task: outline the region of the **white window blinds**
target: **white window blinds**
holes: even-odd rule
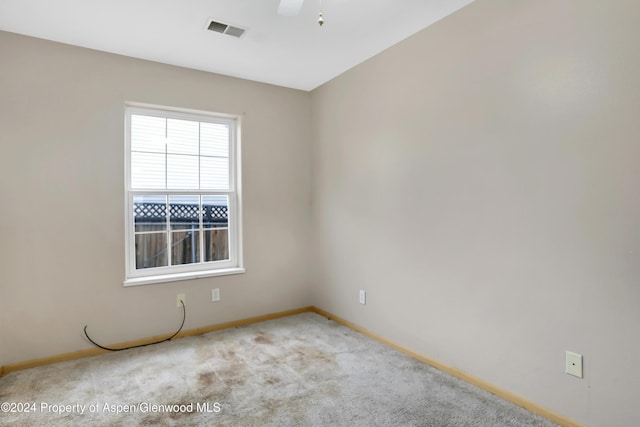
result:
[[[199,190],[230,191],[231,187],[229,164],[229,149],[230,131],[228,123],[216,123],[148,116],[139,114],[131,114],[131,189]]]

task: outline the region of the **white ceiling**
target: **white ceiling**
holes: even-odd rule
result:
[[[306,0],[299,15],[288,17],[277,15],[279,0],[0,0],[0,30],[22,34],[119,54],[298,89],[311,90],[358,64],[468,4],[474,0]],[[210,19],[248,29],[240,39],[204,30]],[[325,25],[321,28],[317,23],[321,2]]]

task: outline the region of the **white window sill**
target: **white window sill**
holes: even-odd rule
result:
[[[169,282],[189,280],[217,276],[240,274],[245,273],[245,269],[240,267],[234,267],[236,268],[231,268],[212,270],[208,270],[178,273],[149,276],[138,277],[126,279],[123,283],[123,287],[152,284]]]

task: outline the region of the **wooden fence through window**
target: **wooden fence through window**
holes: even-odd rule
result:
[[[136,269],[168,266],[169,246],[167,239],[170,239],[171,265],[189,264],[201,262],[200,239],[200,233],[204,233],[202,237],[204,262],[211,261],[225,260],[229,258],[228,218],[228,207],[220,205],[202,205],[202,231],[200,227],[200,206],[196,204],[134,203],[134,213],[136,264]],[[167,206],[169,210],[169,224],[167,224]]]

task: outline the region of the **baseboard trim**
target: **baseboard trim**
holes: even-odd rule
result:
[[[468,373],[425,356],[397,343],[393,342],[358,325],[316,307],[312,307],[311,311],[345,326],[358,332],[381,343],[435,368],[491,393],[501,398],[564,427],[587,427],[584,425],[506,390],[500,388]]]
[[[190,336],[199,335],[219,330],[242,326],[260,322],[313,311],[313,307],[310,306],[301,308],[247,318],[229,322],[181,331],[174,339]],[[56,363],[94,356],[110,352],[99,348],[90,348],[77,351],[36,359],[0,366],[0,377],[8,373]],[[163,340],[171,336],[171,334],[165,334],[111,345],[107,345],[112,348],[123,348],[147,344]]]

